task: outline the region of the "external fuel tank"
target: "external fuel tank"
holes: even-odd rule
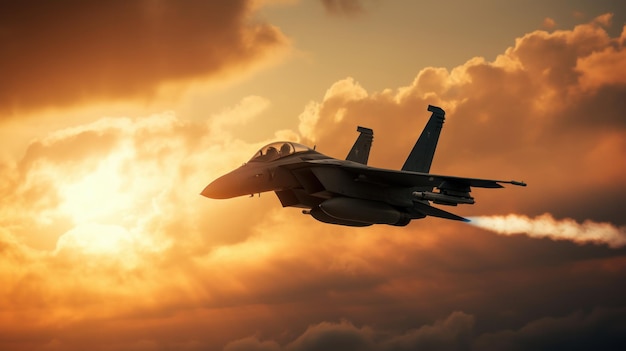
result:
[[[373,224],[386,224],[403,226],[409,223],[411,218],[407,213],[401,212],[389,205],[382,202],[359,199],[344,197],[337,197],[326,200],[318,206],[324,213],[331,217],[346,221]]]

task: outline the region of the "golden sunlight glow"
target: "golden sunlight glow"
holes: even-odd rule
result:
[[[63,199],[60,209],[65,213],[71,217],[75,224],[83,223],[93,220],[106,218],[116,214],[123,215],[123,211],[130,201],[131,194],[123,192],[121,188],[122,178],[120,167],[124,157],[123,153],[119,152],[100,162],[95,170],[74,182],[65,183],[60,186],[60,192]]]
[[[132,134],[122,136],[122,141],[100,159],[94,161],[84,160],[74,169],[46,168],[45,173],[56,183],[60,201],[57,208],[58,213],[70,219],[74,227],[62,235],[58,240],[55,254],[67,249],[91,255],[118,255],[122,252],[126,261],[132,261],[138,250],[160,251],[169,245],[168,241],[153,233],[149,233],[146,227],[150,222],[162,214],[161,203],[164,190],[163,185],[173,176],[166,170],[160,169],[150,162],[141,161]],[[142,121],[152,127],[170,127],[158,125],[162,120],[161,115]],[[99,126],[98,122],[90,126],[95,129]],[[127,132],[133,128],[123,128]],[[171,171],[176,171],[177,167],[173,167]]]
[[[123,227],[124,219],[133,212],[129,207],[132,203],[132,193],[123,191],[122,186],[123,179],[122,168],[130,153],[128,148],[121,148],[97,163],[94,169],[77,179],[66,179],[58,176],[60,200],[59,210],[73,221],[75,227],[61,236],[58,240],[55,254],[64,249],[77,250],[86,254],[114,254],[124,250],[128,251],[132,240],[127,228]]]
[[[551,6],[520,12],[518,7],[499,7],[495,18],[487,6],[461,6],[472,14],[452,11],[457,4],[437,6],[408,1],[366,6],[366,0],[299,1],[291,0],[245,0],[234,2],[157,2],[92,6],[70,1],[46,8],[11,4],[2,23],[1,47],[16,48],[0,55],[0,143],[0,351],[101,349],[106,350],[305,350],[319,345],[325,349],[418,349],[426,345],[484,350],[557,342],[607,345],[622,340],[624,280],[626,276],[626,231],[619,208],[626,193],[626,127],[623,122],[623,99],[626,83],[626,28],[609,27],[611,14],[574,27],[571,5],[559,13]],[[398,171],[428,119],[427,105],[442,106],[447,118],[431,173],[452,176],[525,180],[529,188],[476,189],[477,204],[456,209],[433,206],[473,219],[472,225],[433,217],[417,220],[405,227],[382,225],[355,227],[327,224],[301,213],[301,208],[284,208],[273,191],[225,200],[208,199],[200,194],[209,183],[246,162],[262,146],[278,140],[295,141],[342,160],[358,137],[357,126],[372,128],[376,135],[369,165]],[[374,199],[401,197],[411,205],[409,185],[391,184]],[[444,17],[423,13],[445,14],[446,30],[431,36]],[[296,168],[318,166],[294,159]],[[299,168],[293,177],[310,182]],[[506,14],[524,15],[507,23]],[[272,176],[279,190],[288,186]],[[616,12],[613,26],[625,19]],[[274,5],[293,1],[293,7]]]
[[[86,254],[106,254],[117,253],[121,251],[126,251],[132,243],[132,238],[126,229],[120,226],[112,225],[105,225],[93,223],[84,223],[72,229],[59,238],[55,252],[58,253],[64,249],[77,249]]]

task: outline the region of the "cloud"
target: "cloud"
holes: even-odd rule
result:
[[[615,322],[624,318],[625,311],[621,309],[617,310],[596,309],[588,313],[578,311],[563,317],[546,317],[531,322],[517,330],[505,330],[493,333],[487,333],[478,337],[475,343],[474,350],[491,350],[495,349],[518,350],[552,350],[556,348],[573,349],[586,349],[590,347],[609,350],[614,349],[619,349],[626,346],[626,338],[620,335],[626,331],[623,325]]]
[[[431,349],[444,350],[457,350],[466,348],[469,343],[469,336],[474,324],[474,317],[461,312],[454,312],[443,320],[438,320],[432,325],[425,325],[398,335],[392,335],[366,327],[359,328],[345,320],[336,323],[324,322],[310,326],[294,340],[282,348],[276,341],[260,341],[254,336],[231,342],[224,347],[224,351],[232,351],[245,349],[250,351],[273,350],[305,351],[322,350],[355,350],[366,351],[387,350],[392,351]]]
[[[223,351],[278,351],[281,349],[277,342],[272,341],[268,341],[260,342],[257,338],[253,337],[246,338],[230,342],[224,347]]]
[[[344,321],[339,323],[321,323],[317,325],[309,327],[305,332],[288,346],[288,349],[296,351],[309,351],[327,349],[364,350],[371,349],[372,337],[371,332],[366,328],[360,329],[348,322]]]
[[[626,193],[622,179],[626,173],[626,166],[612,161],[620,158],[626,150],[621,140],[626,140],[622,98],[626,91],[622,66],[626,63],[624,41],[621,37],[610,37],[603,27],[610,15],[604,15],[590,23],[577,26],[573,29],[550,32],[536,31],[524,35],[492,62],[477,57],[451,69],[428,67],[421,70],[409,86],[369,93],[352,77],[335,83],[327,92],[322,101],[312,101],[301,115],[300,131],[308,142],[317,144],[320,151],[339,156],[349,149],[356,135],[350,133],[357,124],[374,129],[376,140],[371,153],[370,164],[382,167],[399,168],[413,145],[427,118],[426,105],[431,104],[445,108],[447,117],[433,165],[433,173],[502,179],[517,179],[526,181],[529,185],[527,189],[490,192],[478,198],[479,203],[469,210],[519,212],[551,212],[558,216],[571,216],[565,209],[576,214],[576,220],[590,219],[584,213],[593,213],[596,220],[621,223],[623,216],[610,214],[602,204],[614,203]],[[575,204],[580,209],[570,208],[566,204]]]
[[[244,162],[269,139],[247,142],[237,137],[237,126],[254,120],[271,102],[253,95],[203,121],[193,121],[169,111],[139,118],[110,117],[37,136],[22,156],[0,165],[0,348],[81,350],[96,344],[109,349],[140,350],[162,348],[185,350],[220,349],[296,350],[335,345],[385,350],[439,347],[446,349],[488,348],[493,345],[550,347],[550,333],[586,342],[600,335],[607,342],[623,342],[620,318],[623,314],[624,249],[492,234],[466,224],[429,218],[402,227],[347,228],[318,223],[296,209],[282,209],[272,193],[217,202],[197,195],[208,182]],[[625,168],[620,161],[626,143],[621,105],[624,87],[621,79],[597,73],[586,83],[584,77],[600,69],[601,62],[620,62],[624,40],[610,37],[596,22],[565,31],[527,33],[492,63],[477,57],[451,70],[429,67],[418,73],[410,86],[370,92],[355,79],[344,79],[330,86],[322,101],[312,101],[304,111],[298,131],[276,131],[277,135],[298,138],[330,156],[343,157],[354,141],[356,124],[371,127],[377,132],[370,164],[399,168],[426,121],[428,103],[445,107],[447,120],[433,168],[437,173],[526,180],[528,188],[476,191],[477,205],[455,209],[463,215],[520,212],[530,215],[551,212],[554,216],[616,224],[623,216],[618,210],[611,214],[606,203],[623,204]],[[604,60],[590,59],[601,54]]]
[[[104,118],[95,122],[55,131],[32,142],[20,160],[2,165],[5,171],[2,175],[0,221],[13,237],[37,249],[58,249],[70,245],[96,251],[114,242],[114,237],[130,236],[134,244],[141,235],[140,241],[169,241],[167,231],[188,227],[184,219],[191,212],[196,213],[195,205],[188,197],[199,192],[212,178],[246,160],[259,145],[251,145],[233,138],[228,129],[257,115],[268,104],[265,100],[253,97],[243,99],[239,107],[214,116],[206,122],[184,121],[171,112],[136,119],[126,118]],[[108,241],[98,245],[94,235],[110,233]],[[225,240],[238,240],[236,235],[220,236]],[[145,237],[145,231],[150,231],[155,237]],[[215,220],[210,216],[203,216],[204,220]],[[210,240],[220,240],[216,234]],[[84,246],[91,241],[93,248]],[[184,201],[176,202],[180,196]]]
[[[459,311],[451,313],[448,317],[431,325],[425,325],[400,334],[395,334],[368,327],[359,328],[346,321],[335,323],[324,322],[311,326],[293,341],[282,347],[273,340],[261,341],[254,336],[234,341],[225,346],[224,351],[246,350],[253,351],[268,351],[349,350],[372,351],[433,350],[491,350],[495,349],[518,350],[552,350],[556,348],[583,349],[590,347],[598,347],[604,349],[618,349],[626,344],[626,339],[620,334],[624,332],[623,326],[615,326],[619,319],[624,317],[624,310],[612,311],[604,309],[596,309],[588,313],[578,311],[563,317],[545,317],[532,321],[518,329],[512,330],[503,330],[475,335],[475,317]]]
[[[462,312],[459,311],[451,313],[446,319],[437,321],[432,325],[427,325],[393,338],[383,343],[382,350],[412,350],[427,349],[450,350],[456,350],[465,349],[469,343],[471,334],[475,321],[474,317]]]
[[[12,2],[4,5],[0,20],[2,27],[0,42],[4,52],[0,60],[0,74],[4,82],[0,91],[0,116],[5,117],[20,111],[52,106],[56,107],[81,104],[95,100],[150,99],[164,86],[193,80],[218,79],[227,75],[237,74],[271,58],[288,46],[288,41],[276,27],[258,20],[252,20],[257,9],[252,1],[242,0],[223,2],[191,1],[109,1],[105,3],[90,3],[63,0],[52,3],[42,1]]]
[[[268,108],[270,104],[270,101],[260,96],[248,96],[241,101],[238,105],[230,109],[224,111],[212,119],[212,124],[211,128],[215,130],[223,130],[228,127],[245,125],[246,122]]]
[[[544,19],[542,23],[542,27],[549,30],[549,29],[553,29],[556,25],[556,24],[555,20],[549,17],[544,18]]]
[[[252,201],[216,207],[198,194],[209,181],[246,160],[260,145],[246,143],[233,137],[227,130],[251,119],[266,106],[266,101],[255,97],[244,98],[237,108],[226,110],[204,121],[196,122],[182,119],[170,112],[139,118],[104,118],[95,122],[55,131],[33,141],[22,158],[11,164],[3,164],[0,186],[0,275],[3,281],[0,326],[15,338],[0,336],[3,350],[14,344],[23,345],[23,339],[44,338],[36,343],[41,346],[55,335],[54,345],[61,349],[79,349],[88,344],[90,325],[96,319],[106,320],[146,313],[157,313],[165,323],[172,308],[188,304],[227,304],[233,288],[227,275],[219,278],[221,265],[234,258],[210,254],[216,247],[241,242],[255,234],[249,222],[240,220],[240,211],[249,212],[245,217],[251,221],[260,220],[264,214],[251,211]],[[123,335],[117,327],[101,325],[102,335]],[[211,281],[221,281],[217,286],[194,284],[198,274]],[[69,328],[57,333],[49,328],[60,321]],[[107,341],[112,346],[119,337],[127,343],[127,337],[117,336]],[[199,273],[198,268],[205,265],[215,267]],[[13,323],[29,317],[34,323]],[[138,294],[152,297],[137,300]],[[75,337],[85,330],[84,337]]]
[[[364,10],[361,0],[321,0],[322,3],[327,13],[333,15],[342,15],[351,16],[359,14],[365,11]]]

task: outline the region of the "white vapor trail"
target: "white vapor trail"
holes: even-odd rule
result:
[[[534,238],[549,238],[553,240],[569,240],[579,244],[591,243],[600,244],[606,244],[612,248],[618,248],[626,246],[626,226],[617,227],[609,223],[599,223],[588,220],[580,223],[568,218],[560,220],[554,219],[551,214],[548,213],[532,218],[523,215],[511,214],[504,216],[485,216],[469,217],[472,225],[506,235],[521,234],[522,233]]]

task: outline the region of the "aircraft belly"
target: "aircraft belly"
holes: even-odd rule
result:
[[[409,215],[401,212],[390,206],[382,202],[373,201],[341,197],[337,197],[325,201],[319,205],[320,209],[329,216],[342,220],[374,224],[406,225],[410,220]]]
[[[355,221],[341,219],[330,216],[318,207],[308,212],[312,217],[321,222],[332,224],[336,224],[340,225],[356,227],[363,227],[372,225],[374,223],[367,223]]]

